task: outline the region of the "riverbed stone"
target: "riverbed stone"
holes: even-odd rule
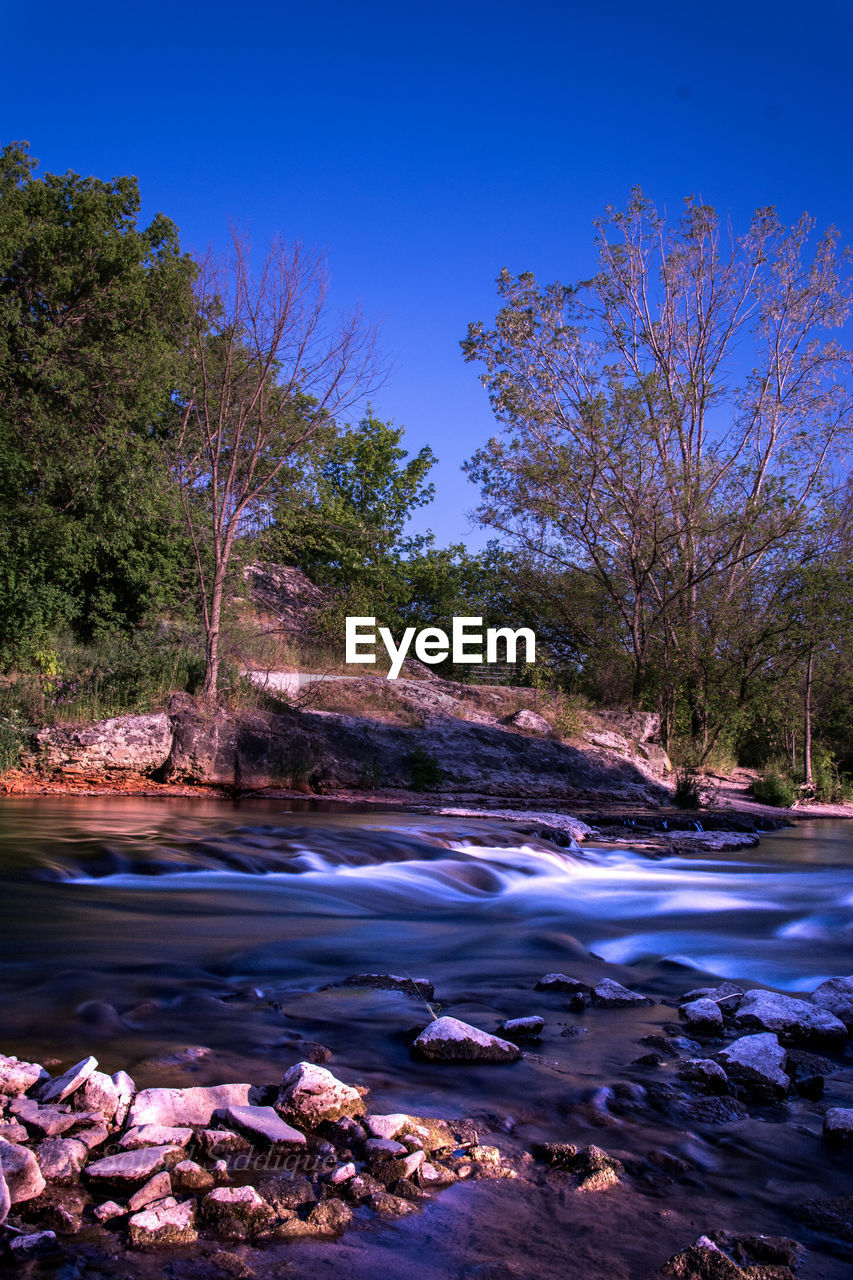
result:
[[[192,1160],[184,1160],[173,1166],[170,1172],[172,1186],[178,1193],[193,1192],[203,1192],[213,1188],[216,1180],[210,1172]]]
[[[72,1138],[48,1138],[39,1144],[36,1150],[37,1159],[42,1173],[47,1181],[66,1185],[76,1182],[88,1157],[88,1148],[82,1143]]]
[[[203,1219],[218,1234],[230,1240],[246,1240],[268,1230],[275,1224],[276,1214],[273,1208],[258,1192],[253,1186],[246,1186],[217,1188],[204,1196],[200,1206]]]
[[[129,1219],[128,1228],[130,1243],[136,1247],[186,1246],[194,1243],[199,1239],[194,1226],[195,1205],[192,1200],[178,1202],[172,1197],[168,1197],[135,1214]]]
[[[143,1090],[136,1094],[129,1111],[127,1123],[132,1127],[155,1124],[172,1127],[209,1125],[214,1112],[220,1108],[233,1105],[242,1106],[248,1105],[251,1085],[246,1082],[213,1086],[201,1086],[185,1088],[154,1088]]]
[[[698,1035],[716,1035],[722,1033],[724,1024],[723,1014],[718,1004],[712,999],[708,997],[701,997],[690,1001],[680,1006],[679,1012],[691,1032]]]
[[[8,1246],[13,1260],[22,1260],[49,1255],[58,1251],[59,1247],[56,1235],[53,1231],[45,1230],[25,1234],[11,1238]]]
[[[842,1196],[812,1199],[800,1203],[793,1209],[796,1217],[811,1227],[841,1240],[853,1243],[853,1194]]]
[[[414,978],[402,975],[374,973],[361,973],[348,976],[340,985],[348,987],[363,987],[379,990],[394,990],[413,995],[426,1000],[432,1000],[434,996],[434,984],[424,977]]]
[[[132,1212],[136,1212],[157,1201],[165,1199],[172,1195],[172,1186],[169,1173],[164,1170],[156,1174],[134,1193],[128,1201],[128,1209]]]
[[[112,1185],[128,1187],[138,1186],[163,1169],[179,1162],[183,1154],[179,1148],[169,1145],[136,1149],[103,1158],[87,1165],[85,1171],[86,1178],[95,1185]]]
[[[307,1142],[305,1134],[286,1123],[271,1106],[228,1106],[215,1113],[231,1128],[241,1132],[254,1141],[260,1141],[272,1147],[305,1148]]]
[[[499,1026],[499,1030],[512,1039],[540,1039],[546,1022],[543,1017],[536,1015],[522,1017],[504,1020]]]
[[[452,1148],[457,1145],[448,1121],[435,1117],[416,1116],[405,1113],[382,1114],[368,1114],[364,1116],[364,1126],[374,1137],[391,1139],[414,1138],[423,1149],[429,1152]]]
[[[417,1206],[405,1198],[391,1194],[386,1191],[379,1191],[369,1195],[366,1200],[367,1205],[373,1212],[382,1217],[390,1218],[401,1217],[416,1211]]]
[[[679,1078],[695,1085],[702,1091],[711,1094],[726,1094],[729,1088],[728,1079],[724,1070],[719,1064],[711,1059],[690,1059],[679,1064],[677,1068],[677,1074]]]
[[[823,1130],[823,1137],[826,1142],[836,1145],[853,1143],[853,1109],[835,1107],[827,1110],[824,1117]]]
[[[95,1069],[88,1077],[75,1097],[75,1104],[88,1111],[99,1112],[107,1123],[113,1121],[119,1108],[121,1100],[120,1090],[108,1074]]]
[[[259,1182],[258,1190],[267,1203],[273,1206],[278,1214],[284,1215],[305,1205],[316,1203],[317,1197],[315,1190],[308,1178],[301,1174],[279,1173],[264,1178]]]
[[[46,1074],[43,1067],[39,1064],[20,1060],[14,1056],[0,1055],[0,1095],[11,1096],[18,1096],[24,1094],[36,1084]]]
[[[94,1056],[89,1056],[74,1065],[61,1075],[49,1080],[42,1085],[39,1091],[39,1099],[46,1104],[62,1102],[77,1090],[97,1068],[99,1062]]]
[[[126,1207],[113,1200],[106,1200],[94,1209],[94,1217],[99,1222],[105,1222],[126,1215],[128,1211]]]
[[[757,989],[747,992],[734,1015],[734,1025],[740,1028],[758,1028],[784,1037],[789,1040],[802,1041],[812,1039],[840,1040],[847,1036],[847,1031],[843,1022],[827,1009],[819,1007],[814,1003],[766,990]]]
[[[660,1274],[670,1280],[743,1280],[743,1271],[708,1236],[700,1236],[693,1244],[671,1257],[661,1269]]]
[[[821,1008],[827,1010],[842,1021],[849,1032],[853,1033],[853,975],[832,977],[820,984],[810,996],[811,1002]]]
[[[124,1126],[131,1104],[136,1093],[135,1081],[123,1070],[119,1070],[110,1077],[116,1089],[118,1097],[118,1106],[114,1118],[114,1123],[119,1127]]]
[[[729,1080],[745,1087],[748,1091],[773,1097],[783,1097],[790,1088],[790,1079],[784,1070],[787,1058],[786,1050],[779,1044],[778,1037],[771,1031],[738,1038],[714,1056],[723,1068]]]
[[[82,1118],[80,1113],[66,1110],[57,1106],[42,1106],[36,1100],[29,1098],[18,1098],[9,1105],[9,1114],[15,1116],[29,1129],[45,1137],[57,1137],[80,1124]]]
[[[521,1052],[517,1045],[485,1032],[453,1017],[443,1016],[431,1022],[415,1040],[413,1049],[417,1056],[430,1060],[458,1062],[513,1062],[520,1058]]]
[[[179,1147],[186,1147],[193,1137],[193,1129],[186,1126],[167,1126],[156,1124],[147,1124],[128,1128],[120,1140],[119,1145],[123,1150],[134,1150],[150,1147],[166,1146]]]
[[[337,1199],[330,1199],[315,1205],[309,1213],[306,1220],[314,1233],[323,1236],[333,1236],[342,1233],[352,1220],[352,1212],[348,1205]]]
[[[367,1090],[348,1085],[336,1078],[328,1069],[313,1063],[303,1061],[294,1065],[285,1074],[275,1106],[276,1110],[310,1127],[314,1127],[323,1121],[335,1121],[346,1115],[353,1117],[362,1115],[366,1109],[364,1098]]]
[[[243,1135],[230,1130],[205,1128],[198,1131],[197,1136],[203,1147],[206,1154],[212,1157],[226,1157],[249,1151],[251,1147],[249,1140]]]
[[[24,1146],[0,1141],[0,1169],[8,1189],[11,1204],[16,1204],[36,1198],[45,1190],[46,1183],[33,1152]]]
[[[650,999],[625,987],[621,984],[611,979],[603,979],[594,986],[592,993],[592,1004],[598,1007],[609,1008],[648,1005],[653,1004]]]
[[[590,985],[566,974],[554,972],[543,975],[535,985],[535,989],[539,991],[568,992],[586,994],[590,992]]]

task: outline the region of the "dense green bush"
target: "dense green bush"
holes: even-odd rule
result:
[[[757,779],[752,785],[752,793],[755,799],[762,803],[775,806],[788,808],[792,806],[798,798],[799,794],[797,787],[789,778],[771,769],[761,779]]]
[[[698,777],[695,769],[685,765],[677,771],[672,803],[678,808],[695,810],[703,807],[703,800]]]
[[[435,756],[421,747],[417,747],[411,752],[409,760],[413,790],[421,791],[430,790],[439,787],[444,778],[444,772]]]

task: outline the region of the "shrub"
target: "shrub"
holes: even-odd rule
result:
[[[703,807],[703,799],[698,776],[696,770],[689,766],[684,766],[677,770],[675,777],[675,787],[673,795],[673,803],[676,807],[694,810]]]
[[[771,770],[766,773],[764,777],[753,782],[751,790],[755,799],[762,803],[778,807],[790,808],[798,798],[799,793],[796,786],[790,779],[775,771]]]
[[[421,747],[417,747],[411,752],[409,760],[411,775],[411,783],[413,790],[422,791],[437,788],[444,779],[444,772],[435,756]]]

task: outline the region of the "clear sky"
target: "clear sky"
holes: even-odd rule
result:
[[[185,248],[224,244],[229,217],[247,226],[256,244],[275,232],[321,246],[328,252],[336,303],[360,305],[382,324],[382,344],[395,369],[373,403],[378,416],[406,425],[410,450],[428,442],[441,460],[434,472],[438,500],[417,521],[448,540],[484,541],[465,519],[477,496],[460,471],[461,462],[493,431],[490,410],[474,368],[463,363],[458,345],[470,321],[494,316],[494,279],[502,267],[568,282],[592,273],[592,220],[608,203],[623,206],[634,184],[671,211],[693,192],[744,227],[753,208],[774,204],[789,222],[806,209],[853,241],[850,66],[853,59],[853,6],[849,0],[721,0],[705,6],[667,0],[482,2],[414,4],[320,0],[312,5],[256,0],[130,6],[91,0],[80,4],[0,2],[0,143],[25,138],[47,171],[139,177],[146,218],[160,209],[178,223]]]

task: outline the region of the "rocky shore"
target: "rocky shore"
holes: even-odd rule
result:
[[[196,1274],[275,1274],[287,1246],[300,1239],[332,1240],[377,1221],[414,1215],[444,1191],[464,1183],[513,1183],[573,1203],[598,1203],[601,1222],[608,1220],[607,1199],[618,1192],[632,1204],[638,1221],[649,1215],[649,1197],[676,1198],[708,1169],[713,1132],[726,1133],[752,1119],[784,1126],[811,1146],[814,1165],[848,1164],[853,1145],[853,1090],[849,1050],[853,1021],[853,976],[828,979],[806,1000],[730,982],[685,991],[674,1010],[606,976],[594,982],[557,971],[543,975],[529,994],[527,1010],[490,1031],[434,1008],[435,993],[428,979],[390,974],[356,974],[340,980],[341,988],[398,991],[423,1003],[421,1026],[405,1031],[412,1059],[446,1065],[447,1071],[513,1071],[523,1060],[536,1069],[560,1069],[539,1054],[545,1024],[570,1014],[563,1035],[568,1047],[602,1017],[635,1053],[615,1079],[602,1074],[584,1102],[555,1120],[550,1140],[525,1144],[496,1115],[464,1118],[374,1109],[367,1086],[332,1073],[329,1051],[319,1045],[284,1072],[277,1086],[241,1082],[138,1088],[124,1069],[106,1075],[92,1055],[53,1075],[40,1064],[0,1054],[0,1235],[8,1263],[84,1256],[96,1275],[98,1259],[149,1254],[194,1260]],[[788,1280],[814,1274],[805,1242],[821,1256],[853,1257],[853,1195],[797,1195],[785,1205],[795,1229],[790,1236],[732,1230],[711,1219],[646,1274],[695,1280]],[[650,1147],[647,1132],[663,1123],[671,1126],[669,1143]],[[658,1026],[637,1039],[634,1015],[645,1009]],[[252,1249],[252,1267],[233,1249]],[[606,1271],[585,1270],[589,1280],[603,1280]]]

